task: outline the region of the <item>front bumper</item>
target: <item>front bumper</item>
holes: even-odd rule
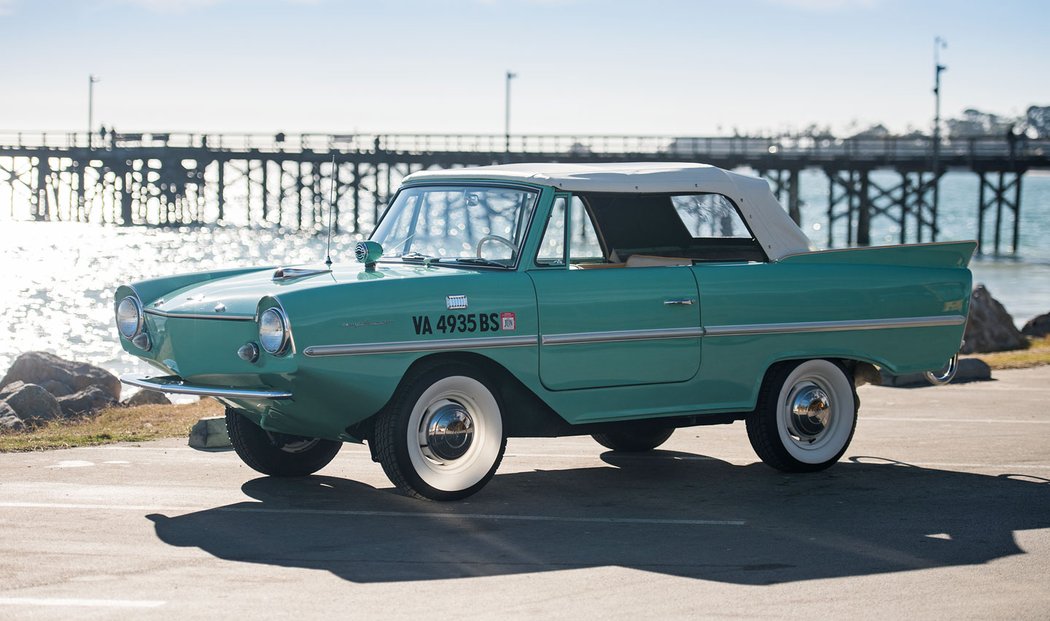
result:
[[[126,384],[158,392],[233,399],[253,399],[284,400],[292,398],[292,392],[283,391],[224,387],[191,384],[177,376],[169,376],[149,377],[139,374],[127,374],[120,376],[120,381]]]

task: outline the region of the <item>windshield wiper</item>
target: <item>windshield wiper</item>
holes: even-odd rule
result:
[[[437,261],[452,261],[466,264],[490,266],[496,267],[507,268],[506,264],[496,261],[479,257],[457,257],[459,258],[437,259]]]
[[[413,251],[396,257],[409,262],[420,262],[425,265],[448,264],[454,263],[489,266],[504,268],[508,267],[506,264],[493,260],[477,257],[437,257]]]

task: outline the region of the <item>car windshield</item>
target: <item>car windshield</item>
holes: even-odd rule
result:
[[[470,186],[446,186],[409,187],[399,192],[371,238],[382,245],[384,257],[412,261],[459,263],[511,267],[516,263],[538,196],[537,191],[500,187]]]

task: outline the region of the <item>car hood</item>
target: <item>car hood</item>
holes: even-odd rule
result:
[[[332,266],[330,270],[323,265],[301,265],[278,268],[271,267],[191,284],[174,290],[157,300],[146,303],[146,310],[165,315],[191,315],[197,317],[231,318],[254,317],[260,300],[266,296],[274,297],[288,292],[320,287],[389,279],[428,278],[479,272],[479,270],[460,267],[430,266],[396,263],[379,263],[372,272],[357,264]]]

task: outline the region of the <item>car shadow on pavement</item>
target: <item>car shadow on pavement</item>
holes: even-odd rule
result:
[[[459,578],[606,566],[620,566],[678,576],[740,584],[769,584],[975,564],[1025,552],[1014,541],[1014,531],[1050,527],[1050,480],[1026,475],[995,476],[925,468],[873,458],[855,457],[819,474],[785,475],[760,464],[740,466],[695,454],[656,451],[642,456],[603,453],[604,466],[498,474],[477,496],[457,503],[423,502],[348,480],[321,475],[296,479],[256,478],[241,487],[254,500],[172,517],[149,515],[159,538],[172,546],[195,547],[226,560],[322,570],[358,583]]]

